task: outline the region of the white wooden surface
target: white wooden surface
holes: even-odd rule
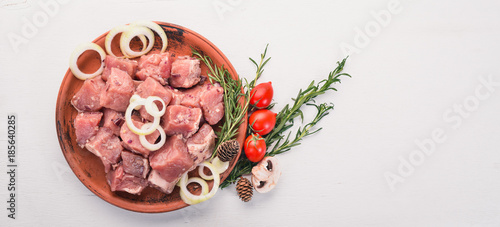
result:
[[[109,226],[119,224],[125,226],[437,226],[500,226],[500,154],[499,150],[500,122],[500,57],[500,4],[495,1],[412,1],[400,0],[352,1],[244,1],[240,0],[168,1],[129,0],[123,1],[61,1],[46,10],[40,4],[56,1],[0,0],[0,202],[0,226]],[[291,102],[290,98],[311,81],[323,79],[346,54],[341,47],[350,46],[352,51],[345,68],[353,77],[344,79],[337,92],[326,95],[317,101],[335,103],[335,110],[321,122],[324,131],[305,140],[302,145],[279,157],[283,165],[283,175],[276,189],[267,194],[256,194],[250,203],[243,203],[237,197],[234,186],[219,192],[214,198],[204,203],[174,212],[157,214],[134,213],[110,205],[87,190],[69,169],[58,144],[55,128],[55,102],[61,81],[68,67],[69,55],[77,44],[92,40],[112,27],[142,19],[171,22],[192,29],[209,39],[225,53],[242,77],[253,78],[254,68],[247,57],[257,58],[268,42],[271,59],[260,82],[273,81],[277,109]],[[7,219],[6,117],[9,112],[18,115],[18,196],[16,220]],[[8,38],[13,34],[25,37],[24,43],[14,44]],[[37,24],[36,31],[22,31],[34,20]],[[417,143],[426,143],[431,155],[426,155]],[[429,144],[434,137],[434,150]],[[394,181],[386,180],[389,174]]]

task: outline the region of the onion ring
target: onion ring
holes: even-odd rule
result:
[[[161,26],[151,21],[138,21],[131,24],[133,25],[137,25],[147,27],[158,34],[160,37],[162,41],[162,47],[160,52],[162,53],[165,52],[166,49],[168,44],[168,40],[167,36],[165,32]],[[154,41],[155,40],[151,41],[154,42]]]
[[[166,108],[165,102],[160,98],[156,96],[149,96],[146,100],[144,106],[148,114],[152,115],[154,117],[160,117],[164,115]],[[159,101],[162,103],[163,107],[161,111],[159,110],[154,102],[155,101]]]
[[[141,100],[145,101],[145,99],[144,99],[138,95],[136,94],[135,94],[130,98],[129,103],[137,102],[137,101]],[[138,107],[134,109],[138,110],[140,109],[140,106],[139,105]]]
[[[160,133],[160,139],[159,143],[153,144],[152,144],[147,140],[145,135],[139,135],[139,139],[143,147],[151,151],[155,151],[159,149],[164,145],[166,140],[166,136],[165,132],[161,126],[159,124],[156,128]],[[148,123],[150,122],[146,123],[141,127],[141,130],[145,130],[146,127],[153,125],[153,123]]]
[[[102,72],[104,68],[104,60],[106,56],[106,54],[102,48],[98,45],[94,43],[84,43],[77,46],[77,47],[73,52],[70,57],[69,63],[69,67],[71,71],[75,77],[81,80],[84,80],[92,78],[102,73]],[[100,55],[101,61],[101,66],[96,72],[88,74],[81,71],[78,66],[77,63],[78,58],[87,50],[91,50],[95,51]]]
[[[125,120],[128,127],[133,133],[140,135],[148,135],[152,133],[156,130],[160,123],[160,117],[154,117],[154,120],[151,126],[147,129],[138,129],[133,123],[131,118],[132,116],[132,111],[137,108],[140,108],[140,106],[145,104],[145,99],[137,99],[137,96],[135,100],[135,101],[131,102],[127,108],[125,112]],[[135,97],[133,96],[132,96],[131,100]]]
[[[121,26],[117,26],[110,30],[106,36],[105,41],[105,47],[108,54],[113,56],[115,57],[117,56],[113,53],[111,49],[111,45],[112,41],[117,34],[122,33],[128,30],[128,25],[119,25]]]
[[[206,161],[200,164],[199,163],[199,167],[205,166],[205,167],[209,168],[212,173],[212,174],[214,181],[213,185],[209,193],[205,194],[195,195],[190,192],[187,188],[188,180],[187,172],[183,174],[179,182],[180,192],[181,197],[184,202],[190,205],[193,205],[207,200],[213,197],[217,191],[220,184],[220,176],[218,172],[216,171],[214,166],[210,163]]]
[[[216,156],[211,162],[219,173],[223,173],[224,172],[228,169],[229,165],[229,161],[225,162],[223,162]]]
[[[105,47],[106,51],[108,54],[113,56],[116,57],[116,55],[112,52],[111,45],[112,41],[116,35],[117,35],[126,31],[130,29],[129,25],[120,25],[122,26],[118,26],[110,30],[106,36],[105,41]],[[148,41],[144,35],[138,35],[139,38],[143,44],[143,47],[141,51],[145,51],[147,47],[147,43]],[[125,55],[123,52],[122,50],[122,54]]]
[[[121,50],[125,57],[129,58],[133,58],[141,56],[147,53],[153,48],[154,42],[154,34],[150,29],[146,27],[133,25],[129,25],[126,30],[122,34],[122,35],[120,39],[120,46]],[[149,42],[147,43],[147,47],[139,52],[135,51],[130,48],[130,43],[133,38],[137,36],[140,36],[143,35],[147,37]],[[144,42],[142,46],[146,45]]]
[[[198,172],[200,176],[201,177],[205,180],[210,180],[214,179],[214,178],[213,174],[209,176],[204,173],[204,166],[201,165],[201,163],[198,167]]]
[[[186,186],[190,184],[191,183],[198,183],[201,187],[201,194],[199,195],[207,195],[209,192],[209,187],[206,181],[198,177],[192,177],[185,181]],[[180,193],[181,199],[184,201],[188,201],[188,196],[184,193]],[[181,185],[179,184],[178,184],[179,186]],[[186,177],[187,179],[187,174]],[[190,192],[189,193],[192,195]]]

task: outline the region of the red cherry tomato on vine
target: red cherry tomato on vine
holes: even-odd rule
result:
[[[266,151],[266,145],[265,141],[261,136],[257,134],[252,134],[254,135],[251,135],[246,138],[244,146],[245,154],[248,159],[249,160],[253,162],[258,162],[262,160],[265,155]]]
[[[271,103],[273,96],[273,88],[271,82],[266,82],[268,83],[263,83],[259,84],[252,89],[250,95],[251,95],[250,102],[253,105],[260,109],[263,108],[268,107]]]
[[[265,109],[261,109],[256,111],[252,113],[249,119],[249,123],[252,128],[254,132],[260,135],[265,135],[269,133],[274,128],[276,121],[276,116],[277,114],[269,110]]]

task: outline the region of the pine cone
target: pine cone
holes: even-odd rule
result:
[[[237,192],[239,196],[242,201],[246,202],[250,201],[253,195],[253,188],[251,183],[248,179],[241,177],[237,183],[236,188]]]
[[[238,154],[240,145],[239,146],[239,142],[235,140],[231,140],[221,143],[217,149],[217,155],[222,162],[225,162],[230,161]]]

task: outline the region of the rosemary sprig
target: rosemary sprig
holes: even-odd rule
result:
[[[228,186],[232,183],[235,183],[241,175],[245,174],[250,173],[253,166],[253,163],[248,160],[245,155],[241,154],[240,157],[232,171],[225,181],[220,184],[220,188],[224,188]],[[270,61],[271,57],[266,58],[267,51],[268,47],[268,43],[264,51],[260,56],[260,60],[258,64],[254,59],[250,58],[249,59],[256,67],[256,75],[254,79],[249,83],[245,86],[248,99],[249,102],[250,98],[250,91],[254,88],[257,81],[261,76],[264,71],[264,66]],[[250,127],[248,127],[248,130],[251,130]],[[251,106],[247,106],[247,109]]]
[[[314,103],[313,99],[329,90],[337,90],[332,86],[336,83],[340,83],[340,76],[351,76],[346,73],[341,73],[347,59],[346,57],[342,62],[337,62],[337,68],[331,72],[328,77],[316,84],[313,80],[310,85],[304,90],[300,90],[296,98],[292,99],[295,103],[291,106],[287,104],[277,115],[275,128],[269,134],[264,137],[268,148],[274,144],[273,148],[268,150],[265,156],[273,156],[288,151],[293,147],[300,145],[300,141],[305,137],[316,133],[323,128],[313,130],[313,127],[319,123],[333,108],[333,104],[329,104],[325,103],[318,105]],[[235,182],[243,175],[251,173],[251,169],[258,163],[251,163],[245,156],[241,156],[232,172],[220,186],[222,188],[226,187]],[[312,121],[297,129],[294,140],[290,140],[291,131],[285,139],[284,135],[294,124],[294,120],[300,116],[302,123],[304,119],[301,108],[305,105],[311,105],[316,107],[317,112],[315,117]]]
[[[282,150],[278,145],[279,145],[284,136],[284,132],[291,128],[294,124],[294,119],[300,116],[302,123],[304,118],[301,108],[303,105],[314,104],[314,98],[325,93],[328,90],[338,91],[333,87],[333,84],[341,82],[340,77],[345,75],[350,77],[350,75],[346,73],[341,73],[347,59],[346,57],[342,62],[337,62],[338,65],[336,69],[329,73],[328,78],[322,80],[316,84],[313,80],[305,90],[300,90],[295,99],[291,99],[294,101],[292,107],[288,104],[277,114],[275,127],[269,134],[265,136],[266,144],[268,147],[276,142],[271,154],[275,149]],[[327,108],[326,112],[333,108],[333,104],[331,108]],[[318,115],[322,112],[318,108]],[[289,135],[288,134],[286,141],[288,140]]]
[[[244,119],[243,119],[248,109],[248,92],[244,93],[242,91],[243,85],[241,80],[236,80],[232,78],[230,73],[223,66],[217,67],[213,62],[211,58],[207,56],[203,56],[196,50],[192,49],[192,53],[208,67],[208,75],[211,80],[219,83],[224,89],[223,99],[224,101],[224,109],[225,113],[224,117],[224,121],[220,131],[216,132],[217,137],[219,138],[215,147],[217,148],[220,144],[233,138],[237,135],[239,126],[240,126]],[[216,148],[212,155],[212,159],[216,154]],[[240,104],[241,100],[243,100],[243,106]]]
[[[266,59],[267,50],[268,48],[268,43],[263,53],[260,55],[261,57],[259,64],[255,63],[257,62],[251,58],[248,59],[257,67],[256,73],[256,77],[247,85],[247,91],[249,91],[255,87],[255,84],[256,82],[260,77],[264,71],[264,67],[271,58],[272,57],[270,57]]]
[[[282,137],[280,137],[271,151],[266,154],[266,156],[274,156],[285,152],[291,149],[292,147],[300,145],[299,141],[305,137],[313,134],[318,132],[323,128],[319,128],[311,132],[313,126],[314,126],[324,117],[329,114],[329,110],[333,110],[334,106],[335,105],[331,104],[324,103],[319,105],[315,104],[305,104],[315,106],[317,110],[317,114],[313,120],[302,127],[298,128],[294,139],[292,141],[288,140],[290,139],[291,131],[288,135],[285,140],[281,144]]]

